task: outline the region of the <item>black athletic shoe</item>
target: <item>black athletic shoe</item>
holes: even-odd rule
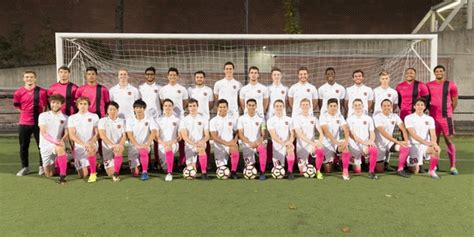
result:
[[[398,171],[397,174],[402,177],[406,178],[410,178],[410,173],[409,175],[406,171],[402,170],[400,171]]]
[[[425,169],[424,169],[423,165],[420,165],[419,168],[419,173],[426,173]]]
[[[64,185],[66,183],[65,176],[62,176],[62,174],[59,178],[59,184]]]
[[[259,180],[263,181],[266,180],[266,177],[264,173],[261,173],[259,176]]]
[[[231,178],[234,179],[238,179],[237,173],[235,172],[231,172]]]
[[[201,177],[203,181],[204,180],[209,180],[209,178],[207,174],[208,173],[203,173]]]
[[[385,171],[392,172],[397,170],[393,168],[390,164],[386,162],[385,165]]]
[[[288,173],[288,180],[294,180],[295,178],[293,174],[294,173]]]
[[[368,175],[369,179],[372,179],[377,180],[378,178],[378,176],[374,173],[373,172],[369,173],[369,177]]]

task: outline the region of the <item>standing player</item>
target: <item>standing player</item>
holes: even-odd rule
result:
[[[425,84],[417,80],[416,79],[416,70],[413,68],[407,68],[405,71],[405,81],[398,84],[396,88],[398,95],[398,105],[400,109],[400,117],[403,121],[406,116],[414,112],[415,111],[413,102],[419,98],[423,98],[427,99],[429,92]]]
[[[197,99],[191,98],[188,102],[188,108],[189,114],[180,121],[179,130],[180,128],[180,135],[185,142],[186,165],[192,165],[196,169],[197,155],[199,158],[199,163],[201,168],[202,176],[202,180],[208,180],[207,171],[207,167],[208,157],[206,153],[206,146],[208,141],[210,137],[209,132],[209,120],[201,114],[198,114],[199,108],[199,103]]]
[[[346,118],[350,117],[354,111],[353,110],[353,104],[354,100],[358,98],[362,101],[363,107],[363,112],[366,116],[368,113],[370,108],[372,108],[374,97],[373,90],[369,87],[363,84],[364,80],[364,72],[361,70],[357,70],[352,73],[352,77],[354,85],[346,89],[345,104],[345,111],[347,111]]]
[[[194,99],[198,102],[199,106],[195,105],[198,109],[198,113],[206,119],[209,120],[210,118],[210,111],[212,110],[214,103],[214,97],[212,89],[209,87],[205,86],[204,81],[206,76],[204,71],[198,71],[194,73],[195,86],[188,88],[189,97]]]
[[[295,158],[294,147],[293,143],[294,139],[294,133],[291,118],[287,116],[284,111],[284,103],[280,100],[276,100],[273,105],[275,112],[275,116],[271,117],[267,122],[268,128],[269,133],[271,137],[273,146],[273,158],[273,162],[274,166],[285,166],[285,155],[287,160],[288,166],[288,180],[294,180],[293,169]]]
[[[98,129],[99,135],[101,139],[103,151],[103,157],[104,167],[108,175],[108,176],[112,176],[114,182],[120,181],[119,174],[123,159],[124,144],[126,140],[125,125],[125,120],[119,117],[119,104],[113,101],[110,101],[107,106],[107,117],[101,118],[98,123]]]
[[[228,112],[229,116],[230,116],[236,120],[239,116],[238,98],[239,94],[239,90],[241,89],[242,85],[239,81],[235,80],[233,76],[234,70],[234,64],[231,62],[226,62],[224,65],[224,71],[225,77],[214,84],[214,92],[215,100],[225,99],[228,103]]]
[[[341,113],[341,109],[344,104],[345,92],[346,94],[345,88],[341,85],[336,82],[335,77],[335,69],[331,67],[328,67],[325,71],[325,77],[327,82],[319,88],[318,89],[319,100],[320,108],[320,114],[326,113],[327,111],[327,101],[332,98],[336,98],[340,107],[338,108],[338,112]]]
[[[238,132],[241,144],[245,166],[250,165],[256,164],[255,158],[255,154],[257,151],[259,156],[260,172],[259,180],[265,180],[266,152],[266,148],[264,143],[265,139],[265,122],[263,117],[259,116],[256,111],[258,106],[256,99],[248,99],[246,102],[246,109],[247,113],[239,117],[237,124]]]
[[[270,100],[268,108],[268,112],[266,114],[266,119],[270,119],[269,118],[274,116],[274,109],[273,105],[276,100],[282,100],[286,106],[288,98],[287,97],[288,91],[288,87],[284,86],[281,82],[282,76],[281,70],[278,68],[273,68],[271,71],[272,82],[274,82],[272,84],[268,86],[269,96],[269,100]],[[286,111],[286,107],[285,105],[284,110],[285,111]]]
[[[125,119],[134,116],[133,106],[133,102],[140,98],[140,95],[138,89],[128,83],[129,75],[128,70],[124,69],[118,69],[118,75],[119,83],[111,88],[109,92],[111,101],[115,101],[119,106],[118,117]]]
[[[47,112],[44,112],[39,116],[38,123],[40,130],[40,143],[41,159],[42,159],[46,177],[52,177],[56,168],[54,166],[56,163],[59,167],[59,183],[64,185],[67,169],[67,158],[64,140],[67,136],[66,128],[67,116],[61,112],[61,108],[64,101],[64,96],[57,94],[48,97],[51,110]]]
[[[389,86],[390,80],[390,74],[387,72],[383,71],[379,73],[380,86],[376,88],[373,90],[374,94],[374,116],[378,113],[382,112],[381,105],[383,100],[388,99],[392,102],[392,106],[394,110],[395,109],[398,102],[398,92]]]
[[[434,118],[437,138],[437,143],[439,144],[440,133],[443,133],[444,138],[447,148],[448,157],[450,161],[450,171],[452,175],[457,175],[458,171],[456,168],[456,149],[453,141],[454,133],[453,112],[457,106],[458,102],[458,92],[457,87],[454,81],[449,81],[445,79],[445,68],[441,65],[437,65],[434,69],[436,80],[432,81],[427,84],[430,94],[429,112],[430,116]]]
[[[88,183],[96,182],[97,177],[96,170],[96,153],[98,149],[97,139],[98,141],[98,132],[97,128],[99,117],[95,114],[88,111],[90,104],[88,97],[80,97],[76,99],[76,104],[79,112],[69,117],[67,125],[69,137],[74,143],[73,155],[75,160],[75,164],[79,177],[83,178],[89,175]],[[88,170],[88,166],[90,170],[90,176]]]
[[[259,69],[255,66],[251,66],[249,69],[249,76],[250,80],[248,84],[241,88],[239,95],[240,101],[240,105],[245,114],[247,113],[246,106],[246,102],[250,99],[254,99],[256,102],[257,108],[256,112],[259,117],[264,118],[264,112],[267,110],[269,101],[269,95],[267,87],[258,82],[259,76]]]
[[[430,176],[434,179],[439,179],[439,177],[436,173],[436,168],[439,159],[440,149],[436,142],[437,138],[435,128],[435,122],[433,118],[425,114],[424,113],[427,104],[425,98],[418,98],[415,102],[415,113],[409,115],[405,118],[405,122],[410,138],[411,147],[410,150],[410,156],[408,165],[413,173],[417,174],[424,159],[430,159],[429,170]]]
[[[302,109],[302,113],[293,118],[293,125],[295,133],[297,140],[296,152],[298,159],[298,164],[300,172],[302,172],[305,165],[307,165],[309,156],[316,156],[316,168],[317,172],[316,175],[317,179],[322,179],[324,178],[321,172],[321,167],[323,163],[324,157],[324,150],[322,146],[322,140],[323,136],[322,132],[320,128],[318,119],[311,114],[309,110],[310,108],[310,101],[305,98],[300,101],[300,108]],[[315,131],[318,131],[319,135],[317,140]]]
[[[228,102],[224,99],[219,99],[217,104],[218,108],[218,113],[215,117],[210,120],[210,134],[213,141],[214,149],[214,155],[217,168],[227,165],[229,154],[231,159],[231,175],[232,179],[238,179],[236,171],[238,166],[239,158],[239,151],[237,143],[238,139],[237,128],[237,122],[228,112]]]
[[[188,98],[188,93],[185,87],[177,83],[179,76],[179,72],[177,68],[172,67],[168,69],[168,84],[163,87],[160,91],[160,98],[163,102],[165,98],[166,99],[170,99],[174,105],[173,112],[176,117],[180,118],[184,116],[184,107],[186,106]]]
[[[84,85],[78,88],[76,92],[76,100],[80,97],[85,97],[89,98],[90,103],[88,108],[89,112],[97,114],[99,118],[104,117],[106,113],[105,109],[105,105],[110,101],[109,93],[106,87],[102,85],[97,83],[97,68],[93,67],[88,67],[86,70],[86,76],[87,84]]]
[[[22,168],[18,171],[17,176],[23,176],[29,174],[29,146],[32,133],[34,136],[37,146],[39,146],[39,137],[38,116],[46,109],[47,103],[47,91],[44,89],[36,85],[36,72],[28,70],[23,73],[24,86],[15,91],[13,97],[13,106],[20,110],[19,125],[19,133],[20,155]],[[38,175],[43,175],[44,171],[41,158],[40,157]]]
[[[61,66],[58,70],[59,81],[50,86],[48,90],[48,97],[54,94],[58,94],[62,95],[65,99],[65,104],[64,102],[61,109],[63,114],[69,116],[77,112],[77,110],[75,107],[75,102],[76,96],[75,96],[78,86],[71,82],[70,81],[70,76],[71,72],[69,67],[65,66]]]
[[[299,82],[291,86],[288,92],[289,100],[289,105],[292,109],[292,117],[298,116],[301,112],[300,105],[301,100],[304,98],[309,99],[310,103],[311,114],[313,114],[314,109],[318,107],[318,93],[316,87],[312,85],[308,82],[308,69],[305,67],[300,67],[297,72]]]

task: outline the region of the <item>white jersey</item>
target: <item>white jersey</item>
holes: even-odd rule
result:
[[[286,112],[286,104],[288,91],[288,87],[285,86],[281,84],[279,85],[271,84],[273,85],[268,86],[269,96],[269,106],[267,115],[267,119],[274,116],[275,115],[274,108],[274,102],[277,100],[282,100],[285,106],[284,112],[285,110]]]
[[[294,129],[298,129],[297,128],[301,129],[304,135],[311,140],[315,140],[315,137],[317,129],[319,129],[320,125],[319,126],[319,121],[315,116],[311,115],[305,116],[301,114],[297,116],[292,118],[293,125]],[[307,143],[298,137],[297,140],[297,147],[304,147],[310,144]]]
[[[278,136],[280,140],[284,141],[288,140],[290,136],[290,132],[293,128],[293,125],[290,117],[284,115],[280,117],[276,116],[271,117],[267,122],[267,126],[268,130],[275,130],[276,135]],[[274,139],[271,140],[274,141]],[[274,144],[276,143],[275,141]]]
[[[372,101],[374,100],[374,96],[373,91],[372,89],[364,85],[359,86],[355,85],[351,86],[346,89],[346,94],[345,99],[348,103],[348,112],[347,117],[351,116],[353,112],[352,105],[353,101],[357,98],[361,99],[363,103],[363,106],[364,114],[368,114],[368,101]]]
[[[256,114],[252,117],[250,115],[246,114],[241,116],[240,116],[237,123],[237,129],[243,129],[244,136],[252,142],[254,142],[257,140],[261,137],[261,132],[262,128],[265,128],[265,123],[264,118]]]
[[[68,129],[69,128],[75,128],[77,137],[84,142],[88,141],[95,135],[94,130],[98,125],[99,117],[94,113],[87,112],[83,114],[77,113],[69,117],[67,124]],[[76,146],[80,146],[79,144],[75,144]]]
[[[308,99],[310,102],[311,114],[313,114],[313,101],[311,100],[318,99],[318,93],[316,87],[312,85],[309,82],[304,84],[299,82],[291,86],[288,92],[288,96],[293,98],[292,113],[292,117],[296,117],[295,116],[300,114],[301,112],[300,105],[300,101],[304,98]]]
[[[396,125],[399,126],[403,123],[399,116],[397,114],[391,113],[390,115],[386,116],[382,113],[377,113],[377,114],[373,116],[373,117],[375,128],[382,127],[388,134],[392,135],[395,127]],[[384,147],[390,144],[392,142],[390,141],[384,137],[382,135],[378,130],[375,130],[376,138],[375,140],[376,144]]]
[[[241,88],[240,93],[239,92],[240,99],[243,99],[245,104],[244,105],[246,104],[247,100],[251,99],[255,99],[257,103],[257,114],[262,117],[264,117],[264,111],[263,100],[269,98],[269,93],[267,87],[259,83],[258,83],[254,85],[248,84]],[[244,113],[247,113],[247,108],[245,107]]]
[[[98,123],[98,129],[101,130],[105,130],[105,134],[109,140],[111,140],[113,144],[118,144],[125,133],[125,120],[121,118],[118,118],[114,120],[107,116],[108,117],[101,118]],[[102,146],[108,149],[112,149],[105,143],[102,139]]]
[[[160,98],[163,102],[164,99],[169,99],[173,101],[174,105],[173,111],[176,117],[180,118],[184,116],[184,111],[183,100],[187,100],[188,98],[188,93],[186,89],[182,86],[179,84],[172,85],[168,84],[161,88],[160,93]]]
[[[239,91],[242,86],[242,84],[238,81],[234,79],[229,80],[225,78],[218,81],[214,84],[214,94],[217,95],[218,99],[225,99],[228,103],[229,107],[228,112],[232,117],[237,118],[238,118],[239,114],[238,105],[238,95]]]
[[[139,120],[134,116],[126,120],[126,132],[131,132],[135,138],[138,144],[144,144],[152,131],[153,130],[157,130],[156,124],[155,124],[154,120],[150,118],[146,118]]]
[[[321,127],[325,125],[328,126],[329,133],[330,131],[334,138],[334,139],[339,140],[340,134],[343,126],[347,124],[344,118],[341,114],[337,113],[337,114],[333,116],[328,113],[323,113],[325,114],[321,114],[319,121]],[[323,138],[323,145],[327,147],[331,146],[331,142],[325,135]],[[346,137],[349,134],[345,134]]]
[[[177,139],[178,127],[180,123],[180,122],[179,118],[172,114],[171,116],[167,116],[164,114],[156,120],[156,122],[159,132],[159,136],[161,140],[165,141],[169,141]]]
[[[431,141],[430,133],[429,129],[435,129],[435,125],[434,120],[432,117],[425,114],[423,114],[420,116],[415,113],[414,113],[405,117],[405,125],[407,129],[410,128],[414,128],[415,131],[417,135],[421,138],[426,141]],[[419,144],[419,142],[414,139],[410,136],[410,143],[413,144]]]
[[[231,141],[234,137],[234,133],[237,129],[237,120],[232,117],[228,115],[225,117],[221,117],[220,115],[216,115],[215,117],[210,120],[209,131],[212,132],[217,132],[218,137],[226,141]]]
[[[64,135],[64,131],[67,125],[68,116],[67,116],[60,112],[56,114],[51,111],[47,111],[49,112],[44,112],[39,115],[38,122],[38,126],[46,125],[47,130],[46,131],[49,135],[59,141],[62,137]],[[55,146],[55,144],[53,144],[43,137],[43,136],[40,132],[40,138],[39,145],[40,149],[46,149],[50,147]]]
[[[110,97],[110,101],[114,101],[118,103],[119,105],[119,111],[118,116],[121,118],[125,119],[131,116],[134,116],[133,103],[140,98],[140,95],[138,89],[133,86],[129,84],[127,86],[123,87],[119,86],[121,85],[116,85],[112,87],[109,91]]]
[[[138,89],[140,93],[142,100],[147,104],[145,112],[146,116],[151,118],[154,119],[160,116],[161,114],[161,110],[160,99],[159,95],[161,88],[161,86],[155,83],[151,84],[144,83],[140,85]]]
[[[196,87],[192,87],[188,88],[188,93],[190,98],[195,98],[198,102],[198,113],[202,115],[205,118],[209,120],[210,118],[210,113],[209,102],[211,102],[214,100],[214,96],[211,88],[206,86],[199,87],[195,86]]]
[[[320,106],[320,114],[326,113],[327,109],[327,101],[332,98],[336,98],[338,101],[338,113],[340,113],[341,103],[341,99],[342,101],[345,97],[346,92],[344,87],[338,83],[334,83],[333,85],[328,84],[330,83],[325,83],[325,84],[318,88],[318,95],[321,100],[322,100],[322,104]]]
[[[398,104],[398,95],[397,91],[392,88],[389,87],[385,89],[380,86],[373,90],[374,94],[374,115],[380,112],[382,112],[381,109],[381,102],[386,99],[389,99],[392,103],[393,105]]]
[[[180,121],[179,130],[186,130],[188,136],[191,140],[195,142],[200,140],[204,137],[204,133],[205,131],[209,131],[209,123],[208,119],[203,116],[198,114],[194,117],[190,114],[186,116]]]
[[[355,114],[352,115],[347,118],[347,123],[349,127],[351,133],[352,133],[364,141],[368,141],[370,136],[370,132],[373,132],[375,128],[374,125],[372,118],[367,115],[363,114],[359,116]],[[350,137],[349,142],[355,146],[356,146],[357,142],[351,138]]]

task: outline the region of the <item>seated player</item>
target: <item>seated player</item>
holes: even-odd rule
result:
[[[294,139],[294,134],[292,122],[290,117],[286,116],[284,109],[285,106],[283,100],[276,100],[273,105],[274,107],[275,115],[268,120],[267,123],[269,133],[272,139],[273,148],[273,162],[274,166],[285,166],[285,155],[287,160],[288,166],[288,180],[294,180],[293,169],[295,158],[295,149],[293,143]]]
[[[339,106],[338,103],[338,99],[332,98],[327,100],[327,113],[322,114],[319,119],[320,125],[324,135],[323,140],[323,145],[325,156],[324,164],[325,168],[325,172],[331,172],[332,164],[334,160],[335,156],[341,154],[342,158],[343,171],[342,176],[345,181],[350,180],[350,178],[348,169],[349,165],[350,155],[348,148],[349,136],[349,128],[346,122],[343,117],[338,111]],[[340,141],[340,131],[342,130],[344,134],[344,139]]]
[[[378,151],[376,171],[382,173],[385,169],[385,163],[389,163],[390,152],[399,151],[399,159],[397,173],[401,176],[407,178],[411,177],[404,170],[405,163],[410,151],[408,140],[408,135],[405,127],[399,116],[393,112],[393,107],[391,99],[383,99],[380,106],[381,112],[376,114],[373,118],[376,129],[375,132],[376,136],[375,141]],[[392,136],[395,126],[398,126],[403,136],[404,141],[399,141]]]
[[[300,106],[302,113],[293,118],[293,125],[295,133],[297,139],[296,152],[298,159],[298,164],[300,172],[302,172],[305,165],[307,165],[309,156],[316,156],[316,168],[317,172],[316,175],[317,179],[322,179],[324,178],[321,172],[321,167],[323,163],[324,157],[324,150],[322,144],[322,139],[323,137],[322,132],[320,129],[319,120],[310,113],[310,102],[307,98],[303,98],[300,102]],[[319,135],[318,139],[316,139],[316,130],[318,131]]]
[[[104,166],[106,170],[108,176],[112,176],[114,182],[120,181],[119,174],[123,159],[124,144],[126,140],[125,125],[125,120],[119,117],[119,104],[111,100],[107,105],[106,111],[108,116],[100,119],[98,125],[98,129],[102,144],[102,150]]]
[[[126,130],[127,136],[131,144],[130,145],[128,151],[128,157],[132,176],[137,177],[139,172],[138,168],[141,164],[142,169],[141,180],[145,181],[149,179],[148,171],[149,155],[150,147],[154,139],[157,132],[157,128],[155,123],[153,119],[145,117],[146,103],[140,99],[135,101],[133,105],[135,116],[129,118],[126,122]]]
[[[97,178],[96,169],[96,153],[98,149],[98,132],[97,127],[99,119],[98,115],[88,111],[89,105],[89,97],[80,97],[76,99],[76,104],[79,112],[69,117],[67,125],[69,137],[74,143],[73,155],[75,160],[75,166],[78,172],[79,177],[83,178],[88,175],[88,166],[90,170],[90,175],[88,181],[90,183],[96,182]]]
[[[199,163],[201,168],[202,176],[201,176],[203,180],[209,180],[207,173],[207,165],[208,159],[206,151],[207,142],[210,138],[209,131],[209,122],[207,118],[202,115],[198,114],[199,106],[198,101],[192,97],[188,102],[188,108],[189,114],[180,121],[179,129],[181,138],[185,141],[185,147],[186,165],[192,165],[196,169],[197,156],[199,159]]]
[[[426,101],[424,98],[420,98],[415,101],[414,109],[415,107],[415,112],[405,117],[405,122],[410,138],[411,147],[410,150],[410,157],[407,165],[413,173],[418,174],[420,167],[423,163],[423,159],[430,159],[429,174],[433,179],[437,179],[441,178],[436,173],[436,166],[437,166],[441,149],[436,142],[436,135],[434,119],[424,113],[426,106]]]
[[[67,169],[67,155],[66,155],[64,139],[67,137],[66,124],[68,117],[61,112],[61,107],[65,100],[63,96],[58,94],[50,95],[48,99],[51,110],[47,112],[44,112],[39,115],[38,123],[40,131],[40,140],[39,145],[41,157],[46,177],[52,177],[55,171],[55,164],[59,165],[59,183],[64,185]]]
[[[224,99],[218,99],[218,113],[215,117],[211,119],[210,124],[210,134],[213,141],[214,151],[214,155],[217,168],[227,165],[229,154],[231,159],[231,175],[232,179],[238,179],[236,171],[238,166],[239,158],[239,152],[237,143],[238,139],[237,131],[237,123],[235,119],[227,113],[228,111],[228,102]]]
[[[259,157],[260,173],[259,180],[265,180],[266,153],[265,134],[265,122],[262,116],[257,115],[257,103],[255,99],[248,99],[246,102],[246,109],[247,113],[239,117],[237,124],[238,131],[239,137],[241,141],[241,145],[245,166],[250,165],[256,164],[255,157],[255,153],[258,152]]]
[[[173,113],[174,104],[172,100],[168,99],[164,99],[163,104],[163,115],[159,117],[156,121],[157,127],[159,132],[156,135],[156,139],[159,145],[158,155],[162,166],[163,170],[167,169],[167,174],[164,181],[172,181],[173,178],[172,175],[174,159],[174,155],[178,150],[178,142],[181,140],[178,133],[178,128],[180,121],[178,117]]]
[[[361,173],[361,158],[362,156],[366,157],[369,156],[369,179],[378,179],[378,177],[375,173],[375,168],[377,160],[377,149],[375,145],[375,129],[374,124],[372,118],[365,114],[363,108],[363,103],[361,99],[355,98],[352,103],[353,114],[348,117],[347,122],[350,130],[349,149],[351,156],[350,164],[352,165],[354,173]]]

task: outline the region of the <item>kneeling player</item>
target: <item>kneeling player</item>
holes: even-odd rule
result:
[[[108,175],[108,176],[112,176],[114,182],[120,181],[119,174],[123,159],[124,144],[126,140],[125,127],[125,120],[118,117],[119,106],[117,102],[112,101],[107,104],[107,108],[106,108],[108,116],[100,119],[98,125],[98,129],[99,133],[102,143],[102,151],[104,163],[104,167]]]
[[[393,113],[392,101],[389,99],[383,99],[380,106],[381,110],[381,113],[377,113],[373,118],[376,129],[375,133],[376,137],[375,142],[378,149],[378,154],[376,170],[378,172],[384,172],[386,164],[391,152],[399,151],[399,158],[397,174],[408,179],[409,175],[403,170],[410,150],[408,142],[408,135],[405,127],[402,121],[398,115]],[[396,124],[402,133],[404,141],[399,141],[392,136],[395,126]]]
[[[331,172],[332,163],[333,163],[335,156],[341,154],[342,158],[343,171],[342,176],[344,180],[350,180],[349,172],[348,169],[349,165],[350,155],[348,148],[349,136],[349,128],[346,122],[343,117],[338,111],[338,99],[334,98],[330,98],[327,103],[327,112],[322,114],[319,119],[321,128],[324,136],[323,140],[323,144],[325,156],[324,164],[325,164],[325,172]],[[340,134],[340,130],[342,130],[344,134],[344,139],[339,141]]]
[[[237,126],[236,120],[228,114],[228,102],[224,99],[220,99],[218,102],[218,113],[210,122],[210,134],[213,141],[215,162],[217,167],[226,166],[228,162],[228,157],[230,154],[231,162],[231,175],[232,179],[237,179],[237,170],[239,159],[239,152],[237,143],[238,137],[236,130]]]
[[[274,107],[275,115],[270,118],[267,122],[268,130],[270,135],[272,139],[273,149],[273,162],[274,166],[285,166],[285,155],[287,160],[288,166],[288,180],[294,180],[293,169],[295,158],[293,140],[294,142],[294,133],[291,118],[285,115],[284,106],[284,102],[281,100],[276,100],[273,105]]]
[[[39,146],[44,169],[46,177],[52,177],[55,170],[55,164],[59,165],[59,175],[60,173],[59,183],[64,185],[67,168],[67,158],[64,140],[67,136],[66,127],[67,116],[61,112],[61,107],[64,101],[64,97],[58,94],[54,94],[48,98],[51,110],[47,112],[44,112],[39,115],[38,123],[40,131],[40,139]]]
[[[405,117],[405,122],[410,138],[411,147],[410,150],[410,157],[407,166],[409,166],[411,170],[415,174],[419,172],[420,167],[423,163],[423,159],[430,159],[429,173],[432,178],[439,179],[439,177],[436,173],[436,166],[437,166],[441,149],[436,142],[436,135],[434,119],[423,112],[426,108],[426,100],[423,98],[418,98],[414,106],[416,112]]]
[[[90,175],[88,181],[89,183],[96,182],[97,177],[96,172],[96,154],[98,147],[97,141],[98,139],[98,132],[97,128],[99,117],[95,114],[88,111],[90,102],[88,97],[79,97],[76,101],[79,112],[69,117],[67,126],[70,139],[74,142],[74,146],[73,153],[75,161],[75,165],[79,176],[82,178],[88,176],[88,166],[90,170]]]

